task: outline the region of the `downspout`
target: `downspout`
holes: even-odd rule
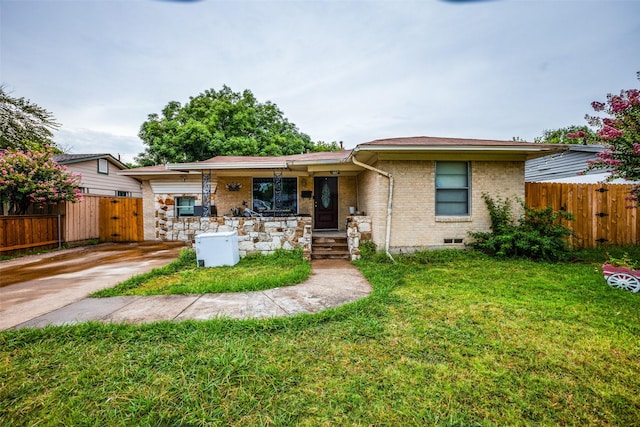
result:
[[[394,180],[393,175],[387,172],[381,170],[374,167],[358,161],[355,157],[356,148],[352,152],[350,156],[351,160],[353,164],[375,172],[388,178],[389,180],[388,204],[387,207],[386,230],[385,243],[385,252],[388,257],[395,263],[396,262],[390,253],[391,222],[392,214],[392,205],[394,185]]]

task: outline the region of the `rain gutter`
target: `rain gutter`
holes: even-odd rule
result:
[[[358,151],[358,147],[355,147],[346,161],[350,160],[353,164],[375,172],[389,179],[388,203],[387,206],[386,231],[385,240],[385,254],[395,263],[396,261],[390,253],[391,222],[393,205],[392,203],[393,199],[394,179],[392,174],[356,160],[355,155]]]

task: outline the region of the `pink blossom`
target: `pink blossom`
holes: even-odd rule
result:
[[[611,126],[604,126],[598,133],[598,134],[602,139],[607,140],[612,140],[617,138],[623,135],[623,131],[615,128]]]
[[[628,108],[631,104],[630,102],[624,99],[620,96],[613,96],[615,97],[611,97],[610,102],[611,109],[613,113],[619,113],[623,111]]]
[[[613,166],[617,166],[622,164],[622,161],[616,159],[610,158],[606,159],[603,159],[604,162],[609,165]]]
[[[601,102],[595,101],[591,103],[592,107],[595,111],[603,111],[605,107],[605,104]]]

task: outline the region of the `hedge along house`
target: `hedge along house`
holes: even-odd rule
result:
[[[241,255],[254,251],[269,252],[279,248],[301,247],[308,256],[330,253],[356,259],[359,255],[359,242],[369,240],[388,253],[447,247],[463,247],[470,231],[489,231],[490,218],[482,197],[483,192],[495,196],[524,199],[524,166],[526,160],[566,150],[564,146],[506,141],[421,137],[376,140],[361,144],[350,150],[271,157],[219,156],[205,161],[139,168],[121,172],[142,180],[146,239],[179,240],[191,241],[201,232],[238,230]],[[347,243],[344,251],[325,247],[326,242],[319,239],[317,244],[311,244],[318,236],[326,236],[331,231],[330,240],[339,241],[340,234]]]

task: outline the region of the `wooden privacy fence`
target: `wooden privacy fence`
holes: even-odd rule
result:
[[[65,237],[67,242],[97,239],[101,241],[118,242],[140,241],[144,240],[142,209],[142,198],[109,197],[93,195],[85,195],[80,203],[66,203],[65,210]]]
[[[43,247],[48,248],[57,246],[62,242],[61,227],[62,229],[61,220],[59,215],[27,215],[23,216],[0,216],[0,254],[11,253],[37,247]]]
[[[633,185],[609,184],[576,184],[554,183],[525,183],[526,198],[525,202],[527,206],[538,208],[551,207],[555,210],[565,210],[574,215],[575,219],[564,223],[573,230],[573,235],[570,240],[573,245],[580,248],[589,248],[605,244],[612,245],[629,245],[640,244],[640,218],[637,208],[628,208],[632,204],[627,199]]]
[[[102,197],[99,206],[100,226],[99,233],[101,241],[119,242],[140,241],[144,240],[142,208],[142,198],[108,198]]]
[[[121,242],[140,241],[144,240],[142,209],[142,199],[138,198],[108,197],[91,195],[84,195],[83,200],[77,203],[68,202],[50,210],[56,213],[44,215],[0,216],[0,254],[4,254],[29,249],[54,247],[63,242],[74,242],[90,240],[99,240],[105,242]]]

